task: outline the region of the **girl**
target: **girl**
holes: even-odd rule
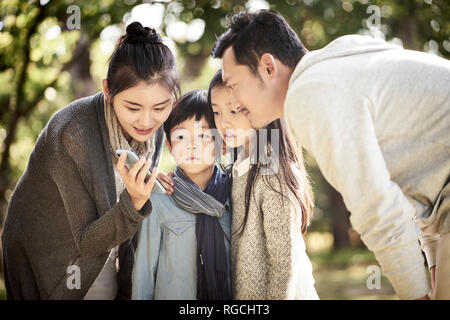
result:
[[[52,117],[40,135],[29,160],[28,166],[11,196],[2,237],[5,280],[8,299],[111,299],[118,297],[130,298],[133,251],[131,239],[139,227],[142,220],[151,213],[152,207],[149,199],[157,174],[156,167],[147,183],[144,179],[149,168],[158,164],[164,136],[160,128],[171,112],[172,104],[178,93],[178,80],[174,56],[155,31],[135,22],[128,26],[110,59],[107,77],[103,82],[103,92],[75,101],[61,110]],[[115,154],[116,149],[133,149],[142,159],[129,170],[125,166],[126,152],[119,159]],[[117,255],[119,272],[116,268]]]
[[[318,299],[314,284],[311,262],[306,254],[304,241],[302,235],[306,230],[313,206],[311,191],[301,156],[297,156],[287,130],[284,120],[276,120],[267,126],[267,141],[264,140],[263,130],[254,131],[244,114],[234,109],[231,103],[228,90],[222,81],[222,75],[220,69],[212,79],[209,90],[209,100],[215,124],[227,147],[234,148],[233,153],[236,160],[232,167],[232,206],[233,210],[232,229],[232,276],[233,298],[238,299]]]

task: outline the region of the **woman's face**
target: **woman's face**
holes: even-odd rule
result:
[[[213,87],[211,91],[211,98],[212,110],[214,114],[214,121],[219,132],[227,147],[234,148],[241,146],[248,142],[254,133],[254,131],[247,117],[241,112],[235,110],[232,106],[229,91],[229,89],[224,86]]]
[[[170,90],[164,86],[158,83],[152,84],[148,84],[144,82],[140,82],[135,86],[120,92],[113,97],[113,106],[123,132],[127,140],[133,139],[140,142],[148,141],[167,119],[171,111],[174,100],[173,96]]]

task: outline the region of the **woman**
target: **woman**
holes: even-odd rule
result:
[[[27,168],[17,185],[10,199],[2,237],[5,280],[8,299],[100,299],[129,298],[134,251],[131,239],[138,229],[142,220],[153,210],[149,199],[157,174],[157,167],[148,181],[143,180],[149,168],[158,164],[163,141],[162,125],[169,115],[179,90],[174,56],[155,31],[135,22],[128,26],[110,59],[107,77],[103,82],[103,92],[75,101],[55,114],[41,133],[30,157]],[[116,149],[131,149],[143,158],[129,170],[125,166],[125,153],[119,159],[115,154]]]

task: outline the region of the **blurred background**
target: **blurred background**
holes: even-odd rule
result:
[[[220,61],[211,59],[210,54],[215,39],[226,30],[226,16],[243,9],[254,10],[265,8],[274,9],[283,15],[309,50],[319,49],[341,35],[355,33],[376,35],[406,48],[450,58],[450,4],[448,0],[291,0],[269,1],[261,0],[239,1],[216,0],[210,1],[152,1],[118,0],[81,1],[69,0],[2,0],[0,6],[0,234],[9,198],[15,185],[26,168],[30,153],[38,136],[51,116],[59,109],[76,99],[101,91],[101,81],[106,75],[108,59],[118,38],[130,22],[139,21],[145,26],[152,27],[164,36],[165,43],[172,49],[176,56],[183,92],[199,88],[207,88],[211,77],[220,66]],[[396,299],[394,292],[386,278],[382,275],[380,285],[372,289],[370,277],[378,265],[373,255],[364,245],[349,223],[349,214],[339,194],[325,181],[312,158],[305,154],[308,170],[312,180],[316,203],[315,213],[305,238],[314,269],[317,290],[321,299]],[[174,163],[166,149],[159,170],[169,173],[174,167]],[[2,267],[0,262],[0,300],[5,298]]]

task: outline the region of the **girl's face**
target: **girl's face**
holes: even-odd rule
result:
[[[212,110],[214,114],[214,121],[219,132],[227,147],[234,148],[247,144],[254,133],[254,131],[249,121],[243,112],[236,111],[232,106],[229,91],[229,89],[224,86],[213,87],[211,91],[211,100]]]
[[[148,84],[144,82],[140,82],[135,86],[120,92],[113,97],[113,106],[123,132],[127,140],[133,139],[140,142],[148,141],[167,119],[171,111],[174,100],[173,96],[170,90],[164,86],[158,83],[152,84]]]

